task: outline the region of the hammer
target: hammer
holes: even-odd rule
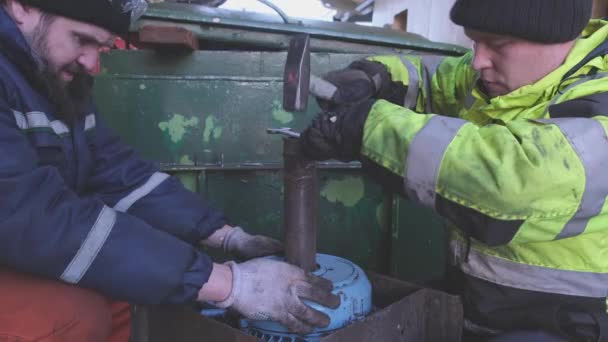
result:
[[[310,69],[310,38],[308,34],[300,34],[291,38],[288,50],[284,73],[283,100],[283,109],[290,112],[302,112],[306,110],[309,92],[315,96],[327,100],[331,99],[338,89],[331,83],[311,74]]]

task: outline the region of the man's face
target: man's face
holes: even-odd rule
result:
[[[472,63],[473,68],[479,72],[481,86],[490,98],[505,95],[523,86],[535,83],[561,65],[574,43],[573,41],[556,44],[541,44],[513,37],[488,33],[465,29],[465,33],[474,43],[474,57]]]
[[[48,91],[51,102],[57,106],[58,115],[64,119],[69,120],[83,114],[90,94],[92,83],[92,75],[96,70],[98,64],[100,49],[111,46],[113,39],[112,34],[104,29],[92,25],[62,17],[44,15],[40,14],[37,24],[31,26],[31,30],[23,32],[31,47],[40,69],[40,81]]]

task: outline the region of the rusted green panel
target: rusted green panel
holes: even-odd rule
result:
[[[281,171],[282,137],[267,134],[265,128],[288,126],[302,130],[319,109],[312,99],[307,113],[288,113],[282,110],[282,76],[285,53],[202,51],[176,58],[162,58],[150,51],[116,51],[104,57],[104,73],[97,78],[96,86],[99,108],[112,126],[145,157],[160,162],[166,170],[179,177],[189,189],[199,192],[213,204],[223,209],[234,222],[251,230],[279,237],[282,218],[282,175]],[[379,217],[384,194],[377,185],[364,179],[353,165],[331,163],[321,165],[320,198],[320,251],[346,257],[374,270],[389,271],[389,261],[386,246],[390,240],[388,222]],[[346,65],[361,55],[314,54],[312,67],[322,73]]]
[[[269,39],[257,41],[262,36],[254,28],[273,33],[280,50],[294,28],[280,29],[274,21],[264,29],[244,20],[240,27],[236,18],[228,18],[229,26],[212,25],[196,13],[183,16],[183,11],[164,13],[172,6],[168,5],[161,11],[151,12],[147,20],[161,21],[163,14],[170,18],[165,24],[196,25],[215,49],[230,29],[248,33],[233,36],[229,51],[221,49],[212,51],[204,50],[187,53],[162,53],[148,50],[130,51],[113,51],[103,56],[101,74],[97,77],[95,89],[98,108],[113,128],[144,157],[159,162],[164,170],[178,176],[188,188],[199,193],[228,214],[232,221],[253,231],[279,237],[282,221],[281,137],[266,135],[266,127],[290,127],[302,131],[319,109],[312,98],[306,113],[288,113],[282,110],[282,79],[286,52],[268,50]],[[320,218],[319,251],[345,257],[367,268],[393,274],[406,279],[427,279],[443,272],[443,246],[445,239],[442,221],[431,212],[394,196],[363,176],[358,164],[320,163]],[[352,61],[368,55],[355,52],[389,49],[405,50],[413,48],[455,53],[451,48],[425,41],[418,47],[416,42],[398,43],[384,37],[370,37],[353,41],[349,35],[354,34],[364,35],[363,31],[337,33],[335,28],[322,35],[326,46],[345,53],[316,52],[311,55],[312,72],[319,75],[328,71],[344,67]],[[320,40],[315,51],[324,51]]]
[[[445,222],[431,210],[409,201],[399,198],[395,198],[393,210],[392,234],[391,273],[396,276],[410,280],[417,280],[424,281],[441,277],[445,269],[447,245]]]
[[[465,49],[456,45],[432,42],[413,34],[382,28],[358,25],[350,23],[331,22],[294,18],[293,22],[287,24],[277,15],[271,15],[230,10],[165,2],[151,5],[143,19],[150,20],[172,21],[172,23],[200,25],[201,29],[194,30],[201,39],[209,39],[213,40],[228,38],[217,35],[209,35],[205,31],[220,28],[233,28],[251,33],[240,37],[237,32],[229,39],[234,41],[249,42],[257,31],[260,35],[271,34],[282,34],[286,36],[297,33],[307,33],[316,38],[337,43],[350,42],[365,46],[385,47],[401,49],[408,49],[445,54],[463,54]],[[137,24],[132,30],[137,30],[145,21]],[[314,52],[317,44],[312,42],[311,46]],[[344,52],[353,52],[353,50],[345,50]]]
[[[112,99],[99,104],[113,125],[129,143],[136,145],[144,156],[169,164],[229,164],[279,162],[281,152],[280,137],[266,135],[265,128],[288,126],[298,129],[303,129],[318,109],[314,100],[310,100],[308,112],[292,114],[282,111],[282,78],[285,53],[258,52],[234,52],[202,51],[180,57],[160,57],[152,51],[115,51],[104,57],[103,72],[97,79],[96,86],[102,98]],[[313,54],[314,70],[320,74],[343,66],[362,55],[347,55]]]
[[[388,271],[387,267],[389,262],[385,247],[390,238],[386,231],[386,227],[382,227],[376,215],[369,214],[382,204],[383,194],[380,188],[373,183],[364,181],[358,172],[343,170],[322,170],[320,174],[320,199],[319,236],[318,247],[320,252],[346,257],[365,267],[382,271]],[[228,216],[238,220],[236,223],[255,231],[281,238],[283,176],[281,171],[229,171],[207,173],[207,182],[204,193],[209,201],[226,212]],[[361,195],[354,198],[348,196],[360,186]],[[356,184],[354,188],[345,188],[340,185]]]

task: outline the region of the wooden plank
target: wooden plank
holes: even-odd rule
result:
[[[182,49],[194,51],[199,49],[199,43],[195,34],[191,31],[183,27],[178,26],[156,25],[145,25],[140,28],[138,42],[154,47],[163,48]]]

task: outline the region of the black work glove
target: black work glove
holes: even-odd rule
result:
[[[335,91],[330,98],[327,92],[320,91],[314,85],[311,85],[311,91],[316,97],[318,103],[321,108],[326,111],[334,111],[345,105],[354,105],[363,102],[372,98],[378,98],[378,95],[390,87],[391,78],[386,69],[381,63],[364,60],[359,60],[350,64],[347,68],[330,72],[323,76],[324,80],[332,84],[336,87]]]
[[[363,135],[364,126],[371,108],[376,100],[374,99],[369,99],[362,102],[351,105],[345,105],[339,108],[335,111],[323,111],[317,114],[311,123],[301,135],[300,142],[303,153],[308,157],[314,160],[320,160],[335,159],[346,162],[360,159],[360,153]]]

